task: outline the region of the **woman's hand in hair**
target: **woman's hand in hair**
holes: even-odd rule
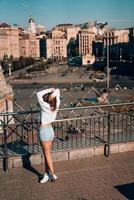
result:
[[[54,92],[55,90],[55,88],[51,88],[51,92]]]
[[[49,101],[53,100],[55,97],[51,94],[49,97]]]

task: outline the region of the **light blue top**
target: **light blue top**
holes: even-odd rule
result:
[[[53,92],[53,88],[49,88],[51,89],[46,89],[39,92],[37,92],[37,98],[41,108],[41,124],[43,125],[54,122],[56,118],[58,109],[60,104],[60,91],[59,89],[55,89]],[[44,103],[43,96],[44,95],[48,93],[51,92],[52,92],[52,96],[56,97],[56,109],[53,111],[52,111],[50,106],[49,103],[45,102]]]

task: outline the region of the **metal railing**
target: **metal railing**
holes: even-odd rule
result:
[[[53,124],[54,129],[55,133],[55,137],[52,150],[55,151],[88,147],[100,145],[104,145],[105,155],[109,156],[110,152],[110,144],[115,143],[133,141],[134,139],[134,118],[133,107],[134,103],[127,103],[128,106],[131,106],[131,111],[125,112],[111,112],[110,108],[114,107],[112,105],[108,106],[108,105],[85,107],[80,107],[64,109],[60,109],[59,112],[77,111],[79,110],[79,114],[75,117],[71,118],[67,115],[61,119],[61,115]],[[21,112],[13,113],[0,113],[0,156],[3,160],[4,171],[8,169],[8,158],[14,156],[21,156],[26,155],[37,154],[42,152],[38,136],[39,125],[39,109],[34,111]],[[91,112],[91,110],[99,108],[100,109],[104,108],[108,108],[102,113]],[[81,116],[81,111],[87,109],[86,116]],[[121,106],[117,103],[116,106]],[[122,106],[126,106],[124,103]]]

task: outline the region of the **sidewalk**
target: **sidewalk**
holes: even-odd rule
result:
[[[55,165],[58,177],[59,177],[57,181],[53,183],[48,181],[46,184],[41,184],[38,182],[38,178],[43,171],[44,165],[32,166],[27,169],[27,167],[10,169],[9,173],[6,175],[0,172],[0,200],[126,200],[124,199],[134,200],[134,152],[126,152],[128,153],[113,154],[108,158],[101,156],[68,161],[56,162]]]

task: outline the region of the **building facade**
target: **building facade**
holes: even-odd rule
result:
[[[39,39],[37,38],[35,33],[28,32],[22,31],[19,35],[19,50],[20,56],[27,57],[31,57],[35,58],[40,57],[39,46]]]
[[[39,36],[39,34],[45,32],[45,27],[44,26],[39,24],[40,25],[36,26],[36,32]]]
[[[134,27],[133,27],[129,29],[129,51],[130,59],[134,61]]]
[[[66,32],[67,36],[67,42],[71,41],[69,40],[71,39],[76,40],[77,38],[78,32],[82,29],[78,26],[76,26],[68,28]]]
[[[81,29],[83,30],[79,31],[78,35],[79,45],[79,55],[83,55],[90,54],[92,55],[93,51],[92,46],[93,42],[95,39],[95,35],[94,33],[90,33],[87,29]]]
[[[68,28],[70,28],[74,27],[74,25],[69,23],[67,24],[59,24],[54,27],[53,30],[61,31],[66,32]]]
[[[67,55],[67,41],[66,37],[65,32],[56,30],[54,30],[50,33],[52,34],[47,35],[45,39],[46,40],[45,45],[46,43],[46,57],[47,59],[51,58],[53,61],[58,60],[62,60],[66,59]]]
[[[19,58],[19,29],[14,27],[12,27],[9,25],[5,23],[1,23],[3,24],[0,24],[0,59],[2,59],[4,55],[7,55],[9,58],[11,55],[15,58]]]
[[[36,36],[36,33],[25,31],[24,30],[17,27],[13,27],[5,23],[2,23],[0,26],[0,59],[4,59],[3,58],[6,54],[8,57],[13,56],[14,59],[21,57],[19,56],[30,57],[28,56],[34,57],[38,57],[40,56],[39,47],[39,40]]]
[[[109,46],[110,58],[112,60],[121,60],[119,61],[128,60],[129,58],[129,49],[128,45],[129,41],[129,30],[118,30],[112,29],[114,30],[107,30],[104,34],[103,38],[105,53],[104,53],[106,58],[106,49],[107,45]]]
[[[107,41],[109,46],[110,45],[121,43],[128,43],[129,41],[129,30],[109,30],[105,32],[103,37],[104,41],[104,46],[105,46],[107,45]],[[108,41],[107,40],[108,38]]]

